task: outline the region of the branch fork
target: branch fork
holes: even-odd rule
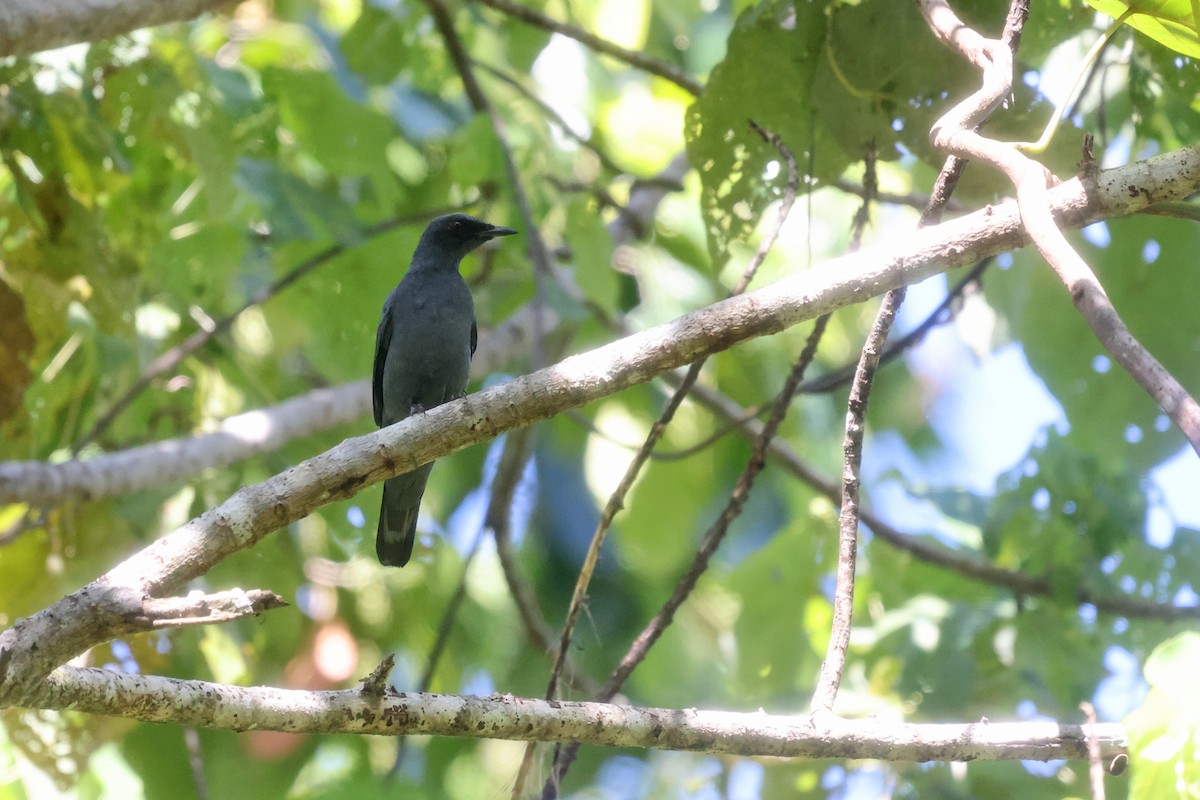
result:
[[[945,0],[918,0],[918,5],[935,35],[980,70],[982,79],[980,89],[947,112],[932,128],[930,139],[934,146],[965,158],[975,159],[1002,171],[1015,186],[1021,219],[1034,245],[1066,287],[1077,310],[1083,315],[1104,347],[1168,415],[1200,456],[1200,405],[1128,329],[1092,270],[1066,239],[1052,213],[1049,191],[1057,182],[1044,167],[1011,145],[982,136],[974,128],[1010,94],[1013,80],[1012,57],[1002,40],[989,40],[963,24]],[[1086,171],[1082,178],[1089,196],[1097,191],[1092,171]],[[1133,183],[1127,189],[1133,194],[1142,190]]]

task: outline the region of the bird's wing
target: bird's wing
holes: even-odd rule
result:
[[[383,396],[384,386],[384,371],[388,349],[392,338],[393,313],[390,304],[385,306],[378,329],[374,360],[372,388],[374,418],[377,426],[383,427],[384,402]]]
[[[478,334],[476,322],[473,319],[470,334],[470,355],[473,357],[477,347]]]

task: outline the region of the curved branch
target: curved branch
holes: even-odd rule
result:
[[[983,137],[975,129],[978,123],[1002,103],[1012,90],[1012,54],[1002,41],[987,39],[963,23],[944,0],[920,0],[918,4],[934,34],[978,69],[982,77],[980,89],[946,113],[934,125],[930,138],[934,146],[965,158],[977,159],[1003,172],[1016,189],[1021,216],[1035,246],[1066,287],[1075,306],[1108,352],[1166,413],[1200,456],[1200,406],[1175,377],[1141,344],[1125,324],[1090,267],[1066,239],[1052,213],[1048,184],[1054,180],[1044,166],[1022,154],[1014,146]],[[1146,189],[1133,180],[1124,187],[1127,193],[1138,196]],[[1091,172],[1086,170],[1083,179],[1090,180]]]
[[[693,95],[700,95],[704,89],[701,83],[669,63],[641,52],[629,50],[577,27],[546,16],[535,9],[510,0],[471,0],[504,13],[530,25],[574,39],[595,52],[606,55],[649,73],[670,81]]]

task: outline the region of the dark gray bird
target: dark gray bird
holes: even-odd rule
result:
[[[373,406],[376,425],[385,427],[465,394],[471,359],[476,348],[477,332],[472,295],[458,271],[462,257],[494,237],[513,235],[518,231],[496,226],[464,214],[453,214],[434,219],[422,234],[405,277],[386,299],[377,335],[373,375]],[[419,506],[433,463],[385,482],[376,543],[378,559],[385,565],[401,567],[407,563],[413,549]]]

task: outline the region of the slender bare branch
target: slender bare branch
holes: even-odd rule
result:
[[[804,372],[815,356],[817,346],[826,326],[828,315],[822,315],[818,320],[805,348],[788,378],[745,470],[737,483],[723,512],[703,539],[691,567],[679,581],[670,599],[634,643],[618,668],[611,677],[599,699],[611,699],[672,621],[676,610],[690,594],[728,530],[729,525],[739,516],[759,472],[765,463],[763,453],[781,423]],[[605,533],[617,511],[623,507],[625,496],[678,408],[695,383],[707,359],[701,359],[691,365],[610,498],[596,530],[572,600],[560,647],[568,647],[577,599],[581,605]],[[736,296],[744,292],[773,246],[794,204],[800,184],[799,170],[793,153],[779,137],[751,120],[752,129],[777,149],[787,165],[787,178],[785,192],[773,227],[763,239],[729,296]],[[561,783],[578,750],[578,744],[556,749],[549,778],[543,788],[542,797],[546,800],[557,797]],[[517,785],[522,784],[532,748],[528,748]],[[554,686],[555,676],[551,675],[550,687]]]
[[[1097,722],[1095,710],[1091,703],[1085,701],[1079,706],[1084,713],[1088,725],[1087,746],[1089,769],[1089,783],[1093,800],[1105,800],[1106,796],[1104,783],[1105,771],[1101,751],[1101,745],[1094,733],[1095,726]]]
[[[929,205],[929,197],[916,194],[917,193],[901,194],[879,190],[876,195],[876,201],[883,204],[900,205],[911,207],[921,211]],[[862,197],[865,191],[860,184],[847,178],[839,178],[826,185],[835,188],[840,191]],[[951,200],[946,209],[952,212],[958,212],[967,210],[964,206]]]
[[[642,446],[634,456],[602,512],[579,574],[561,633],[557,659],[549,680],[545,697],[549,699],[554,698],[562,662],[569,650],[573,629],[586,597],[587,588],[599,556],[600,549],[615,516],[624,506],[625,498],[648,458],[703,368],[706,359],[700,359],[693,363],[648,434]],[[763,239],[734,288],[730,292],[731,298],[743,293],[772,247],[794,203],[799,184],[799,177],[795,159],[790,149],[776,136],[751,121],[751,126],[767,141],[776,147],[787,164],[788,172],[787,186],[774,226]]]
[[[839,687],[849,645],[852,617],[858,536],[860,471],[866,412],[875,372],[883,345],[904,296],[904,288],[889,291],[884,298],[863,348],[848,402],[843,446],[844,460],[839,521],[838,556],[831,636],[811,704],[812,712],[832,712],[833,704]]]
[[[188,757],[189,770],[192,779],[196,800],[208,800],[209,796],[201,739],[198,729],[194,726],[183,726],[183,732],[184,742]]]
[[[1023,597],[1060,597],[1053,574],[1037,576],[996,566],[980,558],[948,549],[915,532],[902,531],[868,510],[860,509],[860,518],[876,536],[893,547],[931,565],[1001,588]],[[1098,612],[1126,617],[1174,621],[1200,619],[1200,605],[1181,606],[1166,602],[1155,602],[1136,596],[1110,596],[1081,585],[1074,595],[1075,602],[1094,606]],[[795,476],[835,503],[840,503],[840,486],[806,462],[785,442],[776,439],[770,443],[769,455]],[[721,418],[735,424],[744,438],[753,441],[760,433],[763,424],[753,419],[746,420],[744,408],[711,387],[696,386],[692,395]]]
[[[848,401],[843,449],[844,461],[840,499],[838,563],[831,635],[811,704],[813,713],[831,714],[840,684],[849,646],[853,612],[858,534],[860,518],[859,499],[861,459],[867,407],[876,372],[880,364],[882,350],[905,296],[905,286],[888,292],[883,299],[861,353]],[[966,163],[952,154],[943,165],[920,222],[922,227],[939,222]],[[1002,40],[1014,56],[1028,13],[1027,0],[1012,0]],[[980,114],[975,121],[979,125],[987,119],[989,112]],[[864,182],[866,200],[870,199],[870,186]],[[867,175],[872,174],[872,162],[868,161]]]
[[[534,105],[543,116],[549,120],[566,136],[593,154],[604,168],[616,175],[634,174],[617,164],[608,153],[582,134],[575,130],[561,114],[515,77],[496,67],[482,62],[477,59],[472,59],[472,64],[488,73],[511,88]]]
[[[615,697],[634,670],[645,660],[650,650],[673,621],[677,611],[690,596],[735,519],[740,516],[756,480],[766,463],[766,455],[787,412],[805,372],[812,362],[830,316],[824,314],[817,321],[772,406],[772,413],[754,440],[751,455],[722,512],[703,537],[691,564],[659,611],[647,623],[631,645],[595,699],[599,701],[607,701]],[[542,799],[547,800],[558,797],[559,788],[579,749],[578,742],[561,748],[554,761],[550,778],[543,788]]]
[[[843,448],[844,462],[839,520],[838,557],[831,633],[826,656],[821,666],[811,705],[812,712],[831,712],[840,682],[850,638],[854,592],[859,515],[859,476],[866,410],[875,372],[879,365],[884,344],[904,295],[902,287],[886,293],[862,350],[848,399]],[[856,217],[851,245],[857,251],[877,189],[874,146],[866,153],[863,183],[863,202]]]
[[[595,52],[612,57],[627,64],[672,82],[694,95],[699,95],[703,90],[702,84],[673,65],[639,51],[629,50],[580,28],[549,17],[532,8],[510,0],[471,0],[502,12],[525,23],[574,39]]]

